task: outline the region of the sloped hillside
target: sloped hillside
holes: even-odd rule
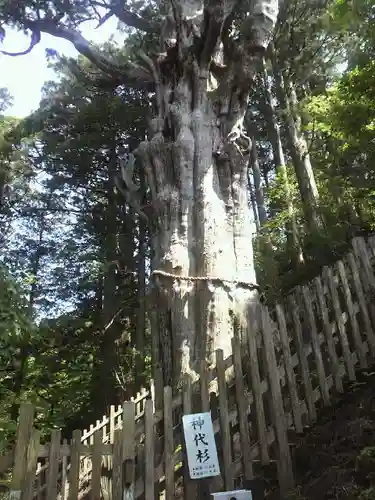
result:
[[[359,373],[357,382],[349,385],[342,396],[334,403],[333,407],[325,410],[320,416],[316,425],[311,428],[301,439],[294,451],[294,465],[298,486],[291,496],[289,500],[321,500],[325,499],[356,500],[375,500],[375,370],[373,366],[373,370]]]

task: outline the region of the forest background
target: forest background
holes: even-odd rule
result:
[[[117,83],[109,85],[85,58],[65,58],[49,49],[46,63],[58,74],[58,81],[46,82],[40,107],[25,119],[16,119],[5,113],[13,98],[5,87],[0,94],[0,448],[14,435],[19,403],[26,400],[36,404],[38,422],[44,433],[56,426],[69,436],[73,428],[84,428],[105,414],[110,404],[120,404],[149,382],[151,375],[151,336],[147,314],[150,265],[150,224],[133,203],[129,203],[115,184],[121,163],[145,135],[150,107],[150,94]],[[374,26],[375,2],[368,0],[293,0],[282,5],[273,40],[259,69],[246,116],[246,129],[254,143],[248,168],[248,190],[253,216],[256,275],[263,297],[267,302],[318,273],[322,267],[344,254],[354,234],[372,232],[375,222],[375,30]],[[120,23],[118,28],[127,36],[126,46],[120,49],[109,42],[100,47],[120,59],[135,46],[149,47],[153,40],[140,37]],[[146,205],[150,195],[141,169],[135,173],[140,205]]]

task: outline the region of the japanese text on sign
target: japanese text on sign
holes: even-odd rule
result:
[[[193,479],[200,479],[220,475],[220,471],[215,440],[214,436],[211,413],[202,413],[187,415],[183,415],[183,425],[187,454],[190,477]]]

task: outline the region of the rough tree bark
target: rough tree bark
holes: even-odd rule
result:
[[[276,19],[277,3],[270,0],[257,2],[249,17],[243,20],[236,41],[230,38],[231,21],[236,3],[213,0],[204,7],[204,19],[197,39],[193,36],[194,24],[204,5],[200,2],[179,4],[174,13],[176,43],[167,52],[166,59],[157,67],[153,65],[159,114],[151,123],[150,138],[138,147],[137,153],[146,169],[153,200],[162,200],[159,205],[157,229],[152,236],[154,254],[153,267],[154,291],[158,332],[154,332],[159,338],[164,382],[176,386],[184,373],[195,375],[201,359],[209,359],[215,349],[222,348],[226,357],[231,351],[231,339],[234,334],[234,316],[238,317],[240,324],[244,324],[248,308],[258,300],[251,242],[251,229],[247,190],[247,165],[252,143],[245,133],[243,123],[254,73],[255,58],[262,55]]]
[[[159,17],[137,14],[120,2],[112,4],[106,18],[115,15],[126,24],[149,33],[160,33],[161,54],[138,53],[139,64],[134,60],[118,64],[96,50],[73,28],[74,23],[62,24],[62,16],[23,20],[23,26],[33,31],[30,49],[39,39],[42,32],[70,40],[78,50],[100,69],[112,76],[112,81],[153,90],[156,97],[156,116],[150,123],[148,138],[133,152],[145,168],[155,213],[151,218],[153,255],[152,270],[153,293],[156,303],[155,336],[159,342],[164,382],[176,387],[183,373],[196,374],[200,359],[209,358],[215,349],[222,348],[226,357],[231,351],[231,339],[234,334],[234,315],[243,326],[250,307],[258,301],[251,240],[251,224],[247,185],[247,171],[251,142],[245,131],[243,122],[254,77],[256,61],[263,56],[273,30],[278,12],[278,0],[164,0],[159,15],[166,6],[167,13],[161,25],[155,20]]]

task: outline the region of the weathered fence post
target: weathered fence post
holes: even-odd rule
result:
[[[122,500],[123,486],[123,471],[122,467],[123,463],[122,456],[122,433],[121,429],[116,429],[114,432],[113,455],[113,460],[112,483],[112,500]]]
[[[62,470],[61,491],[61,498],[62,500],[66,500],[67,498],[67,492],[68,482],[67,478],[68,474],[68,457],[65,455],[63,455],[62,460]],[[68,448],[68,443],[67,439],[63,439],[63,446],[64,448]]]
[[[172,388],[168,386],[164,388],[164,448],[165,470],[165,496],[166,500],[173,500],[175,497],[174,470],[174,450],[173,427],[172,398]]]
[[[247,330],[247,337],[249,357],[248,370],[248,377],[254,397],[257,432],[257,436],[260,444],[260,457],[262,465],[269,465],[270,459],[268,449],[267,430],[262,389],[261,382],[256,338],[257,332],[249,325],[253,324],[249,320]]]
[[[82,434],[81,430],[73,430],[73,436],[71,441],[70,450],[70,468],[68,476],[69,476],[69,491],[68,500],[77,500],[79,492],[80,466],[80,460],[81,438]]]
[[[17,430],[15,451],[11,485],[9,496],[9,500],[20,500],[27,468],[27,453],[33,429],[34,409],[33,405],[26,403],[21,403]]]
[[[153,404],[151,400],[147,400],[145,407],[145,468],[145,500],[154,500],[155,496],[155,485],[154,444],[155,436],[154,427],[154,423]]]
[[[91,500],[100,500],[101,494],[101,473],[102,457],[101,453],[102,437],[101,433],[95,431],[94,436],[94,443],[92,448],[91,471],[91,479],[92,477],[91,486]]]
[[[346,307],[352,331],[352,335],[355,349],[359,360],[360,368],[367,368],[368,365],[367,362],[366,354],[362,340],[356,313],[355,311],[348,279],[343,261],[341,260],[336,263],[337,267],[340,281],[341,281]]]
[[[134,500],[135,496],[135,470],[134,466],[135,450],[135,407],[134,403],[125,402],[123,406],[123,418],[122,441],[122,454],[124,463],[123,466],[123,481],[124,489],[123,500]],[[149,401],[148,399],[145,404]]]
[[[40,431],[33,428],[27,451],[25,476],[24,480],[22,496],[22,500],[32,500],[33,496],[33,487],[36,474],[37,465],[39,449],[40,445]]]
[[[365,331],[369,346],[369,349],[372,357],[375,357],[375,336],[370,317],[369,310],[367,305],[365,296],[361,280],[359,271],[356,260],[352,252],[349,252],[348,256],[347,256],[354,283],[354,286],[358,301],[361,314],[365,328]]]
[[[232,339],[232,346],[235,377],[235,382],[236,396],[238,411],[238,416],[240,432],[241,448],[244,471],[244,476],[246,480],[253,479],[254,476],[251,456],[250,443],[251,445],[250,437],[248,415],[248,401],[245,390],[242,367],[240,339],[237,337]]]
[[[333,337],[332,328],[329,317],[329,313],[322,283],[320,276],[314,280],[318,302],[322,319],[323,329],[327,345],[328,352],[332,369],[332,374],[335,385],[336,390],[341,393],[343,392],[343,388],[342,377],[340,369],[340,365],[336,351],[334,338]]]
[[[330,405],[330,395],[327,383],[323,359],[319,339],[314,313],[310,290],[308,286],[302,286],[302,296],[306,315],[305,315],[309,329],[312,348],[314,355],[316,368],[321,394],[323,401],[326,406]]]
[[[277,441],[278,453],[278,473],[281,496],[294,487],[294,482],[292,466],[288,440],[287,436],[286,419],[284,411],[280,383],[280,377],[277,366],[272,333],[270,326],[268,309],[261,307],[261,322],[263,337],[263,342],[269,382],[270,387],[273,415],[273,424],[275,429],[275,433]]]
[[[51,440],[49,454],[48,472],[47,479],[47,499],[53,499],[57,497],[57,484],[59,468],[60,451],[61,435],[61,431],[56,429],[51,431]]]
[[[193,410],[192,407],[192,387],[191,380],[190,376],[186,374],[184,377],[183,384],[182,402],[183,404],[183,415],[191,414]],[[184,494],[185,498],[190,498],[195,499],[197,494],[197,486],[195,482],[190,478],[189,471],[187,454],[185,449],[184,456]]]
[[[302,379],[303,383],[308,414],[310,422],[315,422],[317,415],[313,397],[313,390],[309,372],[308,362],[302,337],[302,331],[299,312],[294,294],[290,294],[288,298],[288,303],[291,313],[294,329],[294,335],[296,347],[298,355]]]
[[[301,412],[301,405],[299,400],[296,381],[293,367],[291,351],[290,352],[289,338],[287,330],[285,316],[283,307],[280,304],[276,304],[276,313],[279,327],[280,337],[284,361],[285,370],[291,401],[294,424],[297,433],[302,433],[303,430]]]
[[[338,330],[341,347],[348,374],[349,380],[354,381],[356,380],[355,369],[353,359],[350,352],[349,343],[343,318],[340,303],[339,296],[332,269],[328,267],[323,267],[323,276],[325,280],[328,285],[331,296],[333,306],[334,314]]]

